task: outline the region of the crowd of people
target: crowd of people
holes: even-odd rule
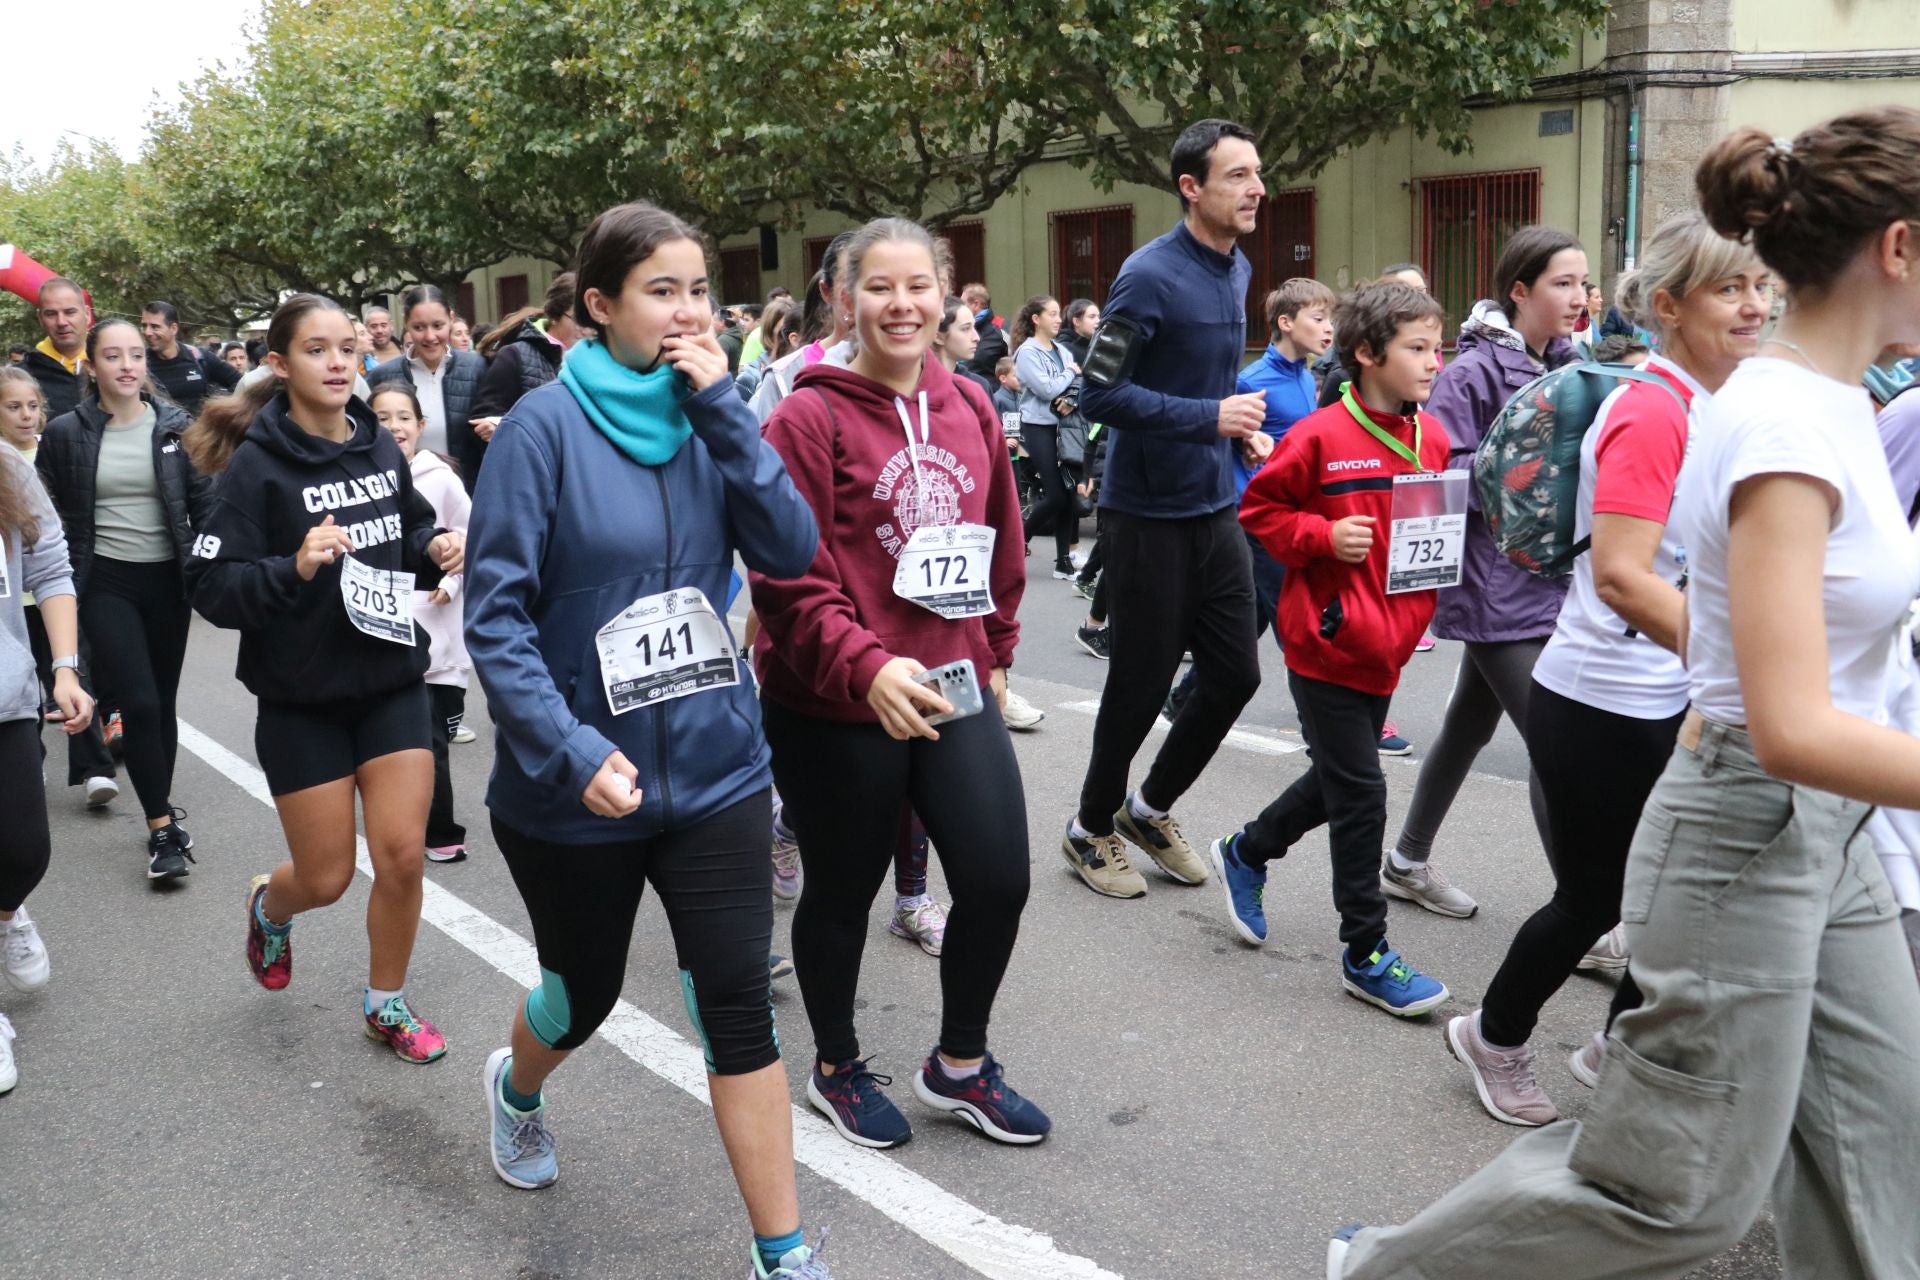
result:
[[[750,1277],[825,1280],[829,1266],[802,1230],[788,1089],[767,986],[794,977],[814,1043],[805,1099],[849,1143],[892,1149],[913,1135],[855,1027],[869,916],[891,870],[890,932],[940,960],[941,1009],[909,1091],[999,1144],[1040,1143],[1055,1121],[1010,1082],[988,1033],[1029,900],[1032,849],[1014,731],[1044,718],[1010,687],[1029,579],[1068,581],[1090,604],[1073,640],[1108,665],[1080,793],[1057,848],[1087,889],[1125,901],[1150,892],[1144,869],[1207,893],[1247,944],[1267,943],[1267,879],[1310,832],[1326,827],[1344,992],[1394,1017],[1424,1017],[1451,993],[1389,942],[1390,898],[1457,920],[1479,908],[1433,861],[1437,832],[1503,715],[1529,748],[1532,818],[1556,888],[1516,933],[1478,1008],[1447,1021],[1444,1039],[1491,1117],[1535,1132],[1403,1226],[1343,1229],[1328,1245],[1327,1276],[1678,1276],[1739,1239],[1771,1193],[1790,1275],[1905,1277],[1920,1246],[1901,1171],[1920,1150],[1920,688],[1911,618],[1920,586],[1920,395],[1875,402],[1871,368],[1920,349],[1920,112],[1890,108],[1833,119],[1788,141],[1745,129],[1719,142],[1698,169],[1699,206],[1660,225],[1607,308],[1583,245],[1550,226],[1518,229],[1455,335],[1420,266],[1400,262],[1344,293],[1289,279],[1264,300],[1265,352],[1245,364],[1250,234],[1266,196],[1255,135],[1222,119],[1187,126],[1169,159],[1181,220],[1128,258],[1102,301],[1033,296],[1006,323],[979,282],[956,287],[951,247],[909,219],[880,219],[835,238],[803,296],[717,306],[699,231],[641,201],[603,211],[541,301],[480,330],[427,283],[358,316],[323,296],[292,294],[246,347],[189,344],[171,304],[96,319],[79,284],[55,276],[37,298],[44,339],[0,370],[0,769],[30,779],[49,721],[68,739],[68,781],[96,808],[119,798],[117,753],[146,820],[149,879],[187,879],[196,848],[174,793],[178,693],[194,614],[238,634],[237,678],[257,699],[255,749],[286,836],[286,858],[249,884],[240,945],[261,988],[291,985],[295,918],[339,901],[355,875],[357,801],[373,869],[363,1030],[406,1064],[437,1063],[450,1047],[407,986],[427,865],[469,857],[448,761],[477,674],[496,735],[487,824],[530,917],[541,974],[482,1067],[491,1168],[512,1188],[543,1189],[560,1176],[546,1083],[614,1010],[644,889],[660,895],[723,1144],[748,1215]],[[1308,751],[1306,768],[1240,828],[1195,848],[1174,815],[1260,685],[1260,636],[1272,630]],[[25,906],[52,855],[45,790],[29,787],[0,843],[0,972],[19,991],[49,983],[49,951]],[[1458,681],[1392,842],[1381,756],[1411,750],[1387,715],[1404,667],[1437,637],[1462,643]],[[1619,975],[1611,1010],[1569,1065],[1595,1098],[1572,1126],[1539,1083],[1531,1038],[1543,1007],[1578,968]],[[0,1094],[18,1082],[13,1026],[0,1015]],[[776,901],[792,900],[792,958],[772,953]],[[1169,730],[1142,774],[1134,763],[1163,717]],[[1527,545],[1523,509],[1554,529]]]

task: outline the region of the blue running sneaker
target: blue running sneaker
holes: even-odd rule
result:
[[[1450,994],[1445,985],[1415,969],[1383,942],[1370,956],[1366,968],[1355,967],[1342,948],[1343,986],[1347,993],[1399,1017],[1413,1017],[1421,1015],[1447,1000]]]
[[[1267,875],[1264,868],[1254,869],[1240,862],[1234,853],[1234,846],[1240,838],[1240,832],[1212,842],[1210,852],[1217,879],[1226,895],[1231,919],[1240,936],[1254,946],[1262,946],[1268,937],[1268,926],[1264,913],[1263,898]]]
[[[916,1097],[931,1107],[956,1114],[988,1136],[1000,1142],[1017,1145],[1031,1145],[1044,1139],[1051,1130],[1051,1120],[1036,1106],[1004,1083],[1002,1066],[988,1053],[978,1073],[962,1081],[949,1080],[937,1065],[937,1050],[914,1076],[913,1086]]]
[[[884,1149],[900,1146],[912,1139],[911,1125],[881,1089],[893,1079],[870,1071],[864,1058],[836,1064],[833,1076],[823,1075],[817,1064],[808,1079],[807,1094],[810,1104],[830,1120],[837,1131],[849,1141],[864,1147]]]
[[[554,1140],[544,1124],[545,1105],[526,1115],[508,1109],[501,1092],[511,1060],[511,1048],[500,1048],[490,1055],[482,1072],[490,1124],[490,1159],[496,1174],[509,1185],[523,1189],[545,1188],[556,1182],[559,1173]]]
[[[824,1228],[818,1242],[812,1247],[801,1245],[783,1255],[777,1265],[770,1271],[766,1270],[760,1260],[757,1250],[752,1250],[752,1267],[747,1280],[831,1280],[830,1271],[820,1257],[830,1232]]]
[[[1359,1225],[1353,1225],[1341,1229],[1331,1239],[1328,1246],[1326,1280],[1342,1280],[1345,1273],[1345,1262],[1353,1240],[1364,1227]]]

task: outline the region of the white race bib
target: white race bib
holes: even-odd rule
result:
[[[739,684],[737,654],[725,625],[699,588],[680,588],[638,599],[600,629],[596,636],[603,685],[611,712],[617,716],[637,707],[667,701],[712,688],[730,687]]]
[[[989,574],[997,533],[990,525],[964,523],[955,525],[919,527],[898,557],[894,585],[895,594],[952,621],[989,614],[995,607],[990,593]]]
[[[375,638],[409,646],[415,643],[413,599],[415,575],[405,572],[373,569],[348,554],[341,562],[340,589],[349,619],[358,630]]]
[[[1404,474],[1394,477],[1386,593],[1391,594],[1456,586],[1461,582],[1470,473],[1462,469],[1444,472]]]

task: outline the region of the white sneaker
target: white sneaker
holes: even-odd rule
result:
[[[1045,712],[1031,704],[1015,691],[1008,689],[1006,696],[1006,703],[1002,711],[1003,719],[1009,729],[1017,731],[1032,731],[1045,717]]]
[[[0,1014],[0,1094],[9,1093],[18,1082],[18,1075],[13,1048],[15,1032],[10,1022],[5,1015]]]
[[[1076,570],[1084,569],[1090,553],[1079,551],[1072,551],[1069,557],[1069,561]]]
[[[1602,972],[1612,975],[1624,974],[1628,969],[1630,957],[1622,925],[1617,925],[1596,942],[1576,965],[1577,970]]]
[[[11,921],[0,922],[0,970],[13,988],[23,992],[39,989],[47,984],[50,974],[50,965],[47,951],[34,923],[23,904]]]
[[[1576,1082],[1589,1089],[1597,1088],[1600,1072],[1607,1050],[1607,1039],[1604,1032],[1596,1033],[1590,1041],[1572,1054],[1569,1060],[1569,1070]]]
[[[86,780],[85,787],[87,807],[91,809],[103,808],[119,795],[119,786],[115,779],[105,776],[93,776]]]
[[[463,722],[453,730],[450,736],[451,744],[469,744],[475,742],[477,737],[475,732]]]

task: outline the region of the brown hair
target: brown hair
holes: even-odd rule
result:
[[[1755,128],[1738,129],[1715,145],[1697,167],[1696,184],[1705,217],[1721,235],[1751,240],[1762,261],[1792,289],[1817,291],[1832,285],[1869,240],[1894,222],[1920,220],[1920,111],[1905,106],[1888,106],[1839,116],[1806,129],[1789,143]]]
[[[549,284],[542,305],[528,306],[511,312],[496,323],[475,346],[475,351],[490,360],[523,323],[542,317],[552,324],[567,316],[574,308],[574,272],[566,271],[555,276]]]
[[[1553,258],[1562,251],[1583,248],[1578,239],[1568,233],[1552,227],[1534,225],[1521,228],[1509,239],[1496,264],[1493,280],[1492,302],[1510,321],[1513,317],[1512,291],[1516,285],[1533,286],[1546,271]]]
[[[590,224],[577,249],[574,267],[575,294],[572,309],[575,321],[583,327],[597,328],[599,324],[586,309],[585,294],[594,289],[610,300],[619,297],[630,270],[652,256],[665,243],[682,239],[703,243],[695,228],[675,215],[646,201],[635,201],[606,209]]]
[[[1010,341],[1012,346],[1017,349],[1021,345],[1033,334],[1033,321],[1048,305],[1057,302],[1051,295],[1034,295],[1020,309],[1013,324]]]
[[[1334,321],[1338,354],[1350,377],[1357,382],[1362,366],[1355,355],[1363,344],[1377,361],[1382,356],[1402,325],[1426,319],[1442,319],[1442,305],[1429,294],[1397,281],[1376,281],[1359,286],[1340,299],[1335,308]]]
[[[125,317],[113,316],[98,321],[89,328],[84,341],[85,364],[80,375],[81,398],[98,399],[98,381],[93,368],[98,335],[111,327],[122,326],[132,329],[137,336],[141,334],[137,324]],[[171,399],[149,374],[140,384],[139,391],[156,400],[172,403]],[[142,353],[146,351],[143,336],[141,347]]]
[[[1276,333],[1278,319],[1283,316],[1291,318],[1307,307],[1317,305],[1331,308],[1337,302],[1334,293],[1327,286],[1312,278],[1295,277],[1287,280],[1267,295],[1264,307],[1268,334]]]
[[[784,337],[798,335],[801,306],[789,297],[775,300],[766,306],[758,325],[763,349],[772,358],[777,358],[787,353],[782,349]]]
[[[186,431],[181,440],[195,468],[207,476],[222,474],[254,419],[283,389],[279,379],[269,374],[230,394],[208,400],[196,421]],[[310,293],[297,293],[285,299],[273,313],[266,336],[267,351],[287,356],[303,321],[316,312],[329,311],[351,316],[346,310],[333,300]]]

